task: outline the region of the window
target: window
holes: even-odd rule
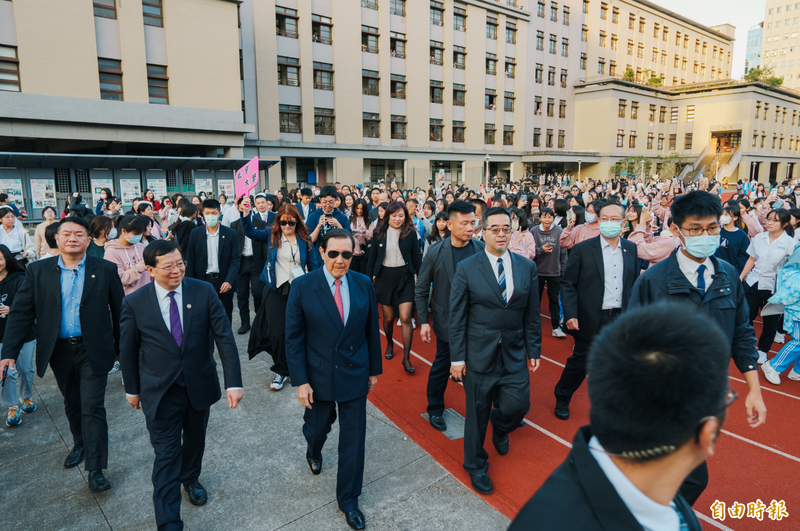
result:
[[[497,58],[496,54],[486,53],[485,68],[486,66],[486,74],[493,75],[497,75]]]
[[[497,19],[491,17],[487,17],[486,33],[486,37],[493,40],[497,40],[497,28],[498,26]]]
[[[692,148],[693,133],[685,133],[684,140],[684,150],[689,150],[689,152]]]
[[[503,145],[508,146],[513,146],[514,132],[513,125],[505,125],[503,132]]]
[[[549,117],[553,117],[554,115],[554,110],[555,106],[554,99],[552,98],[548,98],[547,103],[547,116]]]
[[[645,34],[645,28],[646,22],[644,18],[640,18],[639,21],[639,33]]]
[[[536,96],[535,98],[534,109],[534,114],[537,116],[541,116],[541,112],[542,100],[540,96]]]
[[[765,143],[766,133],[764,132],[762,132],[760,146],[762,149],[765,147]]]
[[[639,58],[643,58],[643,54],[644,46],[642,43],[638,43],[637,48],[637,57]]]
[[[655,122],[656,112],[656,105],[651,104],[650,106],[649,104],[649,113],[648,120],[651,124]]]
[[[658,39],[660,30],[660,25],[656,23],[653,26],[653,38]]]
[[[465,121],[453,121],[453,134],[452,141],[455,143],[464,143],[465,139]]]
[[[496,98],[497,100],[496,90],[487,88],[485,91],[485,109],[490,110],[496,110]]]
[[[699,64],[696,60],[693,65],[693,73],[696,74],[698,73],[698,68]]]
[[[634,120],[638,119],[638,113],[639,103],[637,102],[632,102],[631,105],[631,119]]]
[[[510,92],[506,91],[504,97],[504,112],[513,112],[514,110],[515,97],[514,92]]]
[[[466,61],[466,48],[459,46],[453,46],[454,50],[453,55],[454,62],[453,67],[459,69],[465,69]]]
[[[406,116],[392,115],[391,118],[391,139],[399,139],[403,140],[406,139],[407,125]]]
[[[280,133],[302,133],[302,121],[301,106],[279,105],[279,113]]]
[[[690,40],[688,35],[684,35],[683,47],[684,49],[688,49],[689,40]]]
[[[677,135],[678,134],[670,134],[669,139],[669,150],[673,151],[676,149]]]
[[[168,87],[167,66],[151,65],[147,64],[148,83],[149,103],[156,104],[169,104],[168,91]]]
[[[560,83],[562,88],[567,88],[568,71],[564,69],[561,70],[560,79]]]
[[[433,1],[430,2],[430,25],[443,26],[444,24],[443,20],[444,6],[443,2]],[[405,136],[402,137],[405,138]]]
[[[391,74],[391,97],[395,99],[406,99],[406,80],[405,76],[395,74]]]
[[[547,129],[546,132],[546,147],[548,148],[552,148],[553,146],[553,130],[551,129]]]
[[[658,52],[657,48],[653,48],[652,51],[652,59],[651,59],[653,63],[657,62],[658,58]]]
[[[695,106],[693,105],[687,105],[687,109],[686,120],[688,122],[692,122],[694,121],[695,111]]]
[[[543,68],[542,64],[536,64],[535,71],[535,82],[541,84],[542,82],[542,76]]]
[[[579,66],[581,70],[586,70],[587,58],[587,54],[585,53],[581,53],[581,56]]]
[[[662,51],[661,54],[661,58],[660,62],[662,65],[666,65],[667,52],[666,51]]]
[[[279,85],[300,86],[299,65],[299,60],[295,58],[291,58],[278,56],[278,81]]]
[[[559,105],[559,118],[566,118],[566,114],[567,102],[564,100],[560,100]]]
[[[588,14],[589,12],[589,0],[583,0],[583,13]]]
[[[21,92],[21,88],[19,72],[19,62],[17,58],[17,48],[13,47],[0,45],[0,90]]]
[[[312,41],[314,42],[328,45],[332,45],[332,20],[328,17],[312,14]]]
[[[163,27],[163,11],[162,0],[142,0],[143,12],[143,20],[144,24],[159,27]]]
[[[443,65],[444,47],[443,43],[436,41],[430,40],[430,63],[436,65]]]
[[[582,25],[581,34],[581,42],[588,42],[588,26],[584,25]],[[603,32],[601,31],[601,33],[605,33]]]
[[[673,124],[677,124],[678,122],[678,111],[679,111],[678,107],[671,107],[670,110],[670,123]]]
[[[678,68],[679,67],[679,63],[680,59],[678,55],[676,54],[674,57],[674,68]]]
[[[505,74],[507,78],[515,78],[516,65],[515,58],[509,57],[505,57]]]
[[[443,103],[444,92],[443,83],[440,81],[430,80],[430,99],[431,103],[435,103],[439,104]]]
[[[392,57],[406,58],[406,38],[405,34],[394,32],[390,32],[390,49]]]
[[[362,33],[362,52],[375,53],[379,53],[378,44],[379,34],[377,28],[361,25]]]
[[[541,51],[543,51],[543,49],[544,33],[541,31],[537,31],[536,40],[536,50]]]
[[[335,122],[334,109],[314,108],[314,114],[315,134],[322,135],[335,135]]]
[[[675,41],[676,46],[680,46],[681,42],[681,32],[677,31],[676,32],[675,36],[676,38],[676,43]]]
[[[461,84],[454,84],[453,93],[453,105],[458,106],[465,106],[466,90],[465,85]]]
[[[609,75],[611,76],[615,76],[616,74],[616,62],[612,60],[609,64]]]
[[[534,128],[533,139],[533,147],[541,147],[541,129],[539,128]]]
[[[564,57],[568,57],[568,46],[569,46],[567,38],[562,38],[561,51],[561,56]]]
[[[628,27],[632,30],[635,29],[636,21],[636,16],[632,14],[630,15],[629,16],[629,23]]]
[[[612,34],[611,39],[611,49],[615,51],[618,49],[618,39],[616,35]]]
[[[295,39],[298,38],[298,18],[296,10],[278,6],[276,6],[276,33],[277,35]]]
[[[636,147],[636,143],[637,133],[634,131],[632,131],[629,136],[629,148],[634,148]]]
[[[620,99],[618,105],[618,118],[626,118],[627,101],[622,99]]]
[[[598,74],[604,74],[605,72],[605,62],[604,58],[599,58],[598,61]]]
[[[624,147],[624,142],[625,134],[624,130],[618,130],[616,141],[616,148],[620,148]]]
[[[659,123],[665,123],[666,115],[666,107],[662,106],[660,107],[659,118]]]
[[[651,132],[648,133],[646,149],[651,150],[653,149],[653,144],[654,134]]]
[[[633,50],[634,44],[633,40],[628,40],[627,47],[627,54],[629,55],[633,55]]]
[[[377,10],[378,8],[377,0],[361,0],[361,6],[370,9]]]
[[[619,22],[619,9],[615,7],[613,8],[612,9],[612,23],[614,24],[618,24]]]
[[[558,16],[558,6],[556,2],[551,2],[550,9],[550,21],[555,22],[557,22]]]
[[[548,85],[553,86],[555,86],[555,67],[549,67],[548,70]]]
[[[366,95],[377,96],[380,94],[379,87],[379,73],[376,71],[362,70],[362,94]]]
[[[313,62],[314,74],[314,89],[333,91],[333,66],[330,64],[318,62]]]
[[[602,20],[607,20],[608,16],[608,5],[605,3],[601,3],[600,14],[601,21]]]
[[[430,141],[437,142],[443,142],[443,120],[439,119],[430,119],[430,128],[429,126],[430,134]]]
[[[566,26],[569,26],[570,13],[570,9],[567,5],[563,7],[562,16],[562,24]]]
[[[564,149],[565,145],[565,131],[563,130],[559,130],[558,135],[558,148]]]
[[[556,54],[556,35],[551,34],[549,40],[549,53],[554,54]]]
[[[665,26],[663,30],[662,36],[663,38],[662,40],[667,43],[669,31],[668,27]]]
[[[512,23],[507,23],[506,32],[506,43],[512,44],[516,44],[516,37],[517,31],[515,25],[512,25]]]
[[[537,16],[540,18],[544,18],[545,6],[544,2],[543,0],[539,0],[537,8]]]
[[[454,29],[457,31],[466,31],[466,10],[461,8],[455,7],[454,10]]]
[[[123,101],[123,96],[121,62],[117,60],[98,58],[98,62],[101,99],[108,100]]]
[[[605,47],[606,45],[606,32],[602,30],[601,30],[599,34],[599,46],[601,47]]]
[[[707,42],[704,41],[702,47],[702,55],[706,55],[707,51]]]
[[[664,134],[659,132],[657,144],[657,149],[659,150],[663,150],[664,138]]]
[[[406,0],[390,0],[390,13],[397,16],[406,17]]]
[[[116,0],[93,0],[94,16],[97,16],[105,18],[116,19]]]
[[[495,134],[496,132],[494,124],[485,124],[484,137],[484,145],[493,145],[495,142]]]

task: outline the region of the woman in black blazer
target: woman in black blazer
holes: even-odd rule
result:
[[[410,353],[413,335],[412,316],[416,276],[421,266],[420,246],[417,234],[404,203],[398,201],[388,204],[384,218],[384,222],[379,224],[373,236],[367,267],[367,273],[374,281],[374,286],[377,302],[382,305],[384,331],[387,339],[386,360],[393,358],[393,330],[395,315],[395,306],[399,307],[399,316],[401,323],[404,355],[403,365],[406,372],[413,373],[414,369],[410,361]]]

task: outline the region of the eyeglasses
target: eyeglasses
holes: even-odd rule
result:
[[[338,258],[341,254],[342,258],[346,260],[350,260],[353,256],[353,252],[347,251],[341,252],[341,253],[338,251],[334,251],[330,250],[332,251],[327,251],[327,255],[330,259],[334,259]]]
[[[726,397],[725,405],[719,410],[712,415],[703,418],[699,420],[694,429],[695,441],[699,442],[700,433],[703,427],[708,420],[718,417],[721,413],[729,408],[738,397],[738,393],[729,387]]]
[[[691,228],[679,227],[683,230],[687,232],[691,236],[700,236],[704,233],[707,233],[709,235],[719,235],[721,231],[721,226],[717,225],[719,226],[711,227],[706,229],[698,228]]]
[[[506,226],[502,227],[491,227],[486,229],[486,232],[487,231],[494,235],[505,234],[509,234],[513,231],[510,227]]]
[[[296,221],[292,221],[282,220],[278,224],[282,227],[287,227],[285,226],[291,227],[295,227],[296,225]]]
[[[174,264],[170,264],[165,267],[155,266],[155,267],[164,271],[168,273],[174,271],[178,269],[182,270],[185,269],[188,263],[187,261],[182,261]]]

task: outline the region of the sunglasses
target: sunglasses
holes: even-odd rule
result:
[[[338,258],[341,254],[342,258],[346,260],[350,260],[353,256],[353,252],[347,251],[342,252],[336,251],[327,251],[327,255],[330,259],[334,259]]]
[[[296,221],[293,221],[281,220],[279,223],[280,226],[284,227],[288,226],[291,227],[295,227],[296,225]]]

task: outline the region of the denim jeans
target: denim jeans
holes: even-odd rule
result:
[[[34,340],[24,344],[16,361],[14,370],[9,370],[1,393],[3,405],[8,408],[19,404],[19,399],[29,399],[32,397],[34,372],[34,356],[36,341]],[[17,376],[20,375],[19,390],[19,396],[17,390]],[[0,342],[0,353],[2,350],[2,345]]]

